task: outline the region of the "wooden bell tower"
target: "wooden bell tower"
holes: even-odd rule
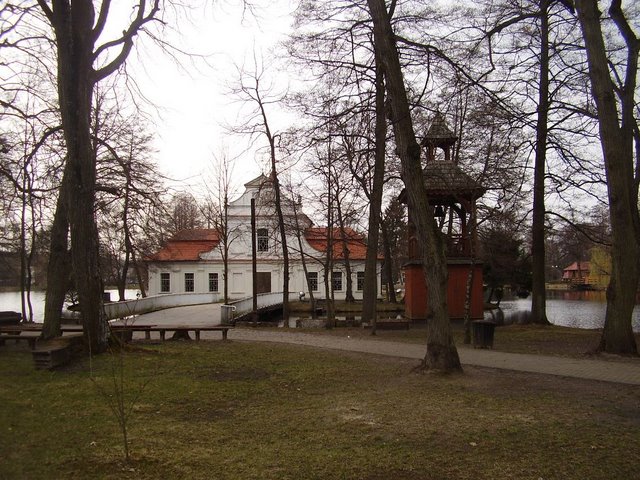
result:
[[[472,274],[470,317],[474,320],[483,318],[482,264],[477,262],[476,202],[487,190],[464,172],[455,162],[453,148],[458,139],[449,129],[441,113],[436,114],[421,144],[426,149],[426,160],[423,170],[425,185],[429,202],[434,208],[434,216],[442,234],[446,248],[448,271],[448,306],[451,319],[463,319],[468,277]],[[415,321],[426,321],[427,299],[423,268],[414,226],[412,219],[414,214],[409,207],[408,216],[408,230],[409,260],[403,267],[405,275],[405,317]],[[407,203],[406,191],[402,190],[399,198],[403,203]]]

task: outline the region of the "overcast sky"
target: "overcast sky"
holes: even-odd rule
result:
[[[236,66],[246,61],[252,62],[254,48],[265,57],[285,37],[290,28],[294,1],[278,0],[270,2],[270,8],[258,11],[258,20],[249,12],[243,12],[239,2],[216,2],[214,6],[200,7],[189,12],[189,18],[179,18],[179,32],[167,32],[164,38],[183,51],[207,55],[206,61],[181,57],[181,66],[176,65],[174,60],[154,47],[142,44],[130,60],[129,68],[141,85],[145,95],[159,109],[154,114],[157,153],[156,157],[162,171],[171,177],[182,181],[185,186],[197,187],[213,156],[227,150],[232,157],[241,153],[250,140],[225,133],[224,124],[237,122],[239,105],[228,96],[226,85],[237,77]],[[237,185],[241,185],[262,173],[253,153],[247,152],[237,160],[234,169]]]

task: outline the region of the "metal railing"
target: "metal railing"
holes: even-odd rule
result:
[[[257,294],[257,308],[261,309],[277,305],[282,304],[283,292],[272,292],[268,293]],[[235,307],[235,316],[243,315],[252,311],[253,309],[253,297],[248,297],[246,298],[230,302],[227,305]],[[289,292],[289,300],[290,302],[298,299],[299,292]]]
[[[221,295],[217,293],[180,293],[178,294],[165,294],[152,296],[120,302],[104,303],[104,309],[108,320],[142,314],[164,309],[182,306],[217,303],[221,301]],[[257,295],[258,310],[282,304],[283,292],[271,292]],[[253,310],[253,297],[248,297],[230,302],[222,307],[235,307],[231,311],[237,316],[246,314]],[[299,294],[295,292],[289,292],[289,301],[297,300]]]
[[[104,308],[107,319],[123,318],[128,316],[137,315],[174,307],[213,303],[218,303],[221,299],[219,293],[180,293],[178,294],[167,294],[152,296],[120,302],[105,303]]]

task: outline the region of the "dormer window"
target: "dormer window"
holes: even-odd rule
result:
[[[269,249],[269,244],[268,229],[264,228],[258,228],[257,231],[257,252],[267,252]]]

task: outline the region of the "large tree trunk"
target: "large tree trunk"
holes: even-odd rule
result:
[[[539,90],[539,95],[536,132],[536,144],[534,174],[534,186],[532,232],[532,312],[531,319],[533,323],[544,324],[549,324],[546,314],[545,269],[545,172],[548,126],[549,96],[549,45],[548,34],[549,30],[548,13],[548,0],[540,0],[541,44]]]
[[[379,64],[376,69],[376,85],[375,108],[376,112],[375,133],[375,156],[373,180],[370,202],[368,225],[368,239],[365,264],[365,273],[363,291],[363,304],[362,321],[371,323],[371,335],[376,334],[378,284],[377,279],[377,264],[382,201],[385,167],[386,141],[386,119],[384,113],[384,75]]]
[[[65,295],[68,287],[71,271],[71,261],[68,246],[68,234],[69,226],[68,222],[66,196],[67,198],[66,182],[68,175],[64,175],[60,188],[51,229],[50,250],[47,268],[47,286],[45,300],[44,320],[41,339],[49,339],[61,335],[60,326],[61,314],[64,304]]]
[[[632,316],[640,274],[640,219],[638,211],[638,187],[634,180],[633,157],[633,129],[637,128],[634,117],[634,99],[637,77],[640,42],[624,17],[619,1],[612,1],[610,13],[626,43],[627,51],[626,77],[617,97],[609,70],[609,66],[600,23],[600,14],[596,0],[577,0],[576,5],[586,47],[592,90],[597,107],[600,137],[605,164],[612,234],[612,275],[607,291],[607,308],[604,327],[598,349],[610,353],[637,355],[637,347],[632,329]],[[621,122],[617,112],[621,111]]]
[[[374,26],[375,46],[384,71],[397,150],[402,166],[402,177],[406,187],[408,201],[420,246],[427,290],[428,311],[427,316],[427,350],[424,360],[424,367],[447,372],[461,370],[461,366],[457,350],[454,343],[450,325],[447,304],[447,266],[443,243],[433,217],[433,209],[428,203],[420,158],[420,147],[416,140],[393,31],[387,11],[383,0],[367,0]]]
[[[103,288],[99,265],[99,250],[98,233],[94,215],[96,174],[95,154],[92,147],[90,129],[91,102],[94,83],[93,56],[93,27],[95,15],[92,2],[85,0],[68,4],[62,2],[54,4],[53,19],[58,55],[58,91],[63,129],[67,150],[67,167],[64,174],[69,176],[66,200],[71,236],[72,266],[82,314],[85,341],[92,353],[99,353],[107,349],[109,332],[103,308],[102,294]]]

